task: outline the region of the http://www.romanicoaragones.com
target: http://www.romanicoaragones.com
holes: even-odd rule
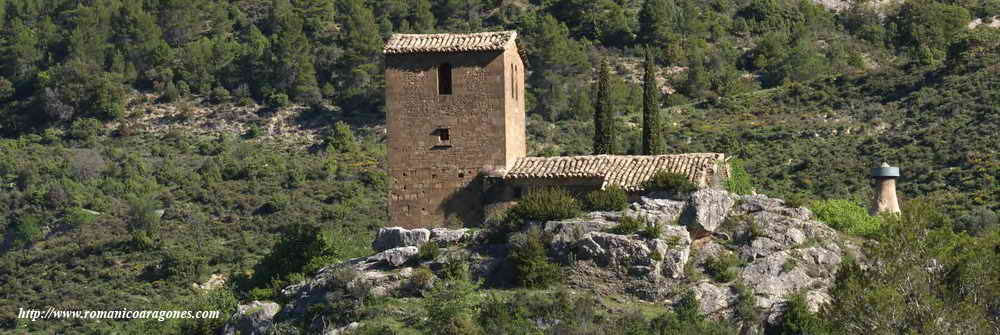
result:
[[[18,315],[18,319],[26,319],[33,321],[48,319],[116,319],[120,320],[129,319],[155,319],[159,321],[164,321],[168,319],[214,319],[220,317],[220,311],[190,311],[168,310],[131,310],[127,309],[109,310],[58,310],[51,308],[43,310],[19,308]]]

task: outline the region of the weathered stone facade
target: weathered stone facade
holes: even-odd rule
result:
[[[483,218],[483,181],[480,173],[482,169],[507,169],[518,158],[526,155],[523,64],[514,41],[517,33],[511,32],[460,35],[394,35],[386,45],[386,106],[388,134],[388,165],[391,178],[389,204],[390,226],[413,227],[439,227],[451,222],[477,222]]]

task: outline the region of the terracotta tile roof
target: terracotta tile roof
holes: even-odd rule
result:
[[[720,153],[694,153],[690,154],[642,156],[610,155],[576,156],[564,157],[521,157],[503,175],[503,179],[550,178],[603,178],[602,188],[613,185],[619,186],[629,191],[641,190],[644,182],[648,180],[658,171],[668,171],[687,175],[693,182],[701,187],[708,186],[716,175],[728,176],[728,170],[720,170],[720,163],[725,163],[725,155]]]
[[[441,52],[482,51],[504,50],[514,45],[517,35],[516,31],[500,31],[498,32],[489,32],[465,34],[393,34],[386,43],[383,52],[387,54]]]

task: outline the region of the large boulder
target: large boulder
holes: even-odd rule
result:
[[[390,228],[381,228],[378,232],[375,239],[372,244],[372,248],[378,252],[395,248],[411,246],[419,246],[429,241],[432,233],[426,229],[414,229],[410,230],[399,227],[392,227]]]
[[[756,259],[740,272],[739,276],[742,281],[752,288],[757,298],[757,307],[764,309],[774,309],[787,301],[787,297],[798,292],[803,292],[816,298],[808,302],[817,304],[823,301],[820,297],[825,297],[827,288],[831,286],[837,269],[842,259],[834,243],[834,251],[823,247],[814,247],[781,251],[773,253],[763,258]],[[812,310],[818,309],[818,305],[809,305]]]
[[[397,267],[404,264],[411,259],[411,258],[419,253],[419,248],[412,246],[405,247],[399,247],[383,251],[377,254],[368,257],[365,261],[370,262],[382,263],[393,267]]]
[[[663,199],[646,197],[641,197],[639,201],[631,204],[625,211],[625,215],[632,217],[643,218],[651,222],[655,222],[664,225],[672,225],[676,223],[682,212],[685,206],[685,202],[667,199]]]
[[[680,278],[683,274],[683,269],[689,257],[691,241],[683,227],[675,226],[668,226],[663,228],[661,238],[651,239],[641,237],[637,235],[619,235],[602,232],[591,232],[584,235],[577,245],[577,256],[581,259],[593,260],[598,266],[615,271],[621,271],[633,277],[645,278],[654,282],[660,281],[663,277],[670,278]]]
[[[666,277],[674,279],[680,278],[684,276],[684,269],[690,258],[692,241],[688,232],[684,227],[675,225],[661,226],[662,232],[658,241],[663,241],[663,250],[659,251],[662,257],[662,274]]]
[[[731,314],[731,310],[738,300],[736,295],[729,286],[717,285],[703,280],[691,288],[693,292],[700,304],[699,308],[701,313],[717,319],[723,318]]]
[[[717,230],[727,217],[729,212],[736,203],[736,198],[723,190],[713,189],[701,189],[691,194],[681,218],[682,222],[691,231],[699,236],[708,235]]]
[[[735,207],[730,215],[735,215],[750,214],[760,212],[768,212],[801,220],[810,220],[813,216],[810,210],[806,208],[801,208],[789,207],[783,199],[770,198],[765,195],[759,194],[755,195],[745,195],[739,197],[739,204]]]
[[[469,229],[458,229],[438,228],[430,229],[430,241],[437,243],[440,245],[453,245],[468,240],[467,233]]]
[[[245,335],[261,335],[266,334],[273,325],[273,318],[278,313],[281,308],[277,303],[269,302],[254,301],[248,304],[238,306],[238,311],[224,327],[222,333],[226,335],[234,335],[238,334]]]

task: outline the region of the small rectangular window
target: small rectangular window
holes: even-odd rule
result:
[[[437,142],[435,146],[437,148],[445,148],[451,146],[450,139],[450,130],[447,128],[438,128],[433,133],[437,138]]]
[[[438,71],[438,87],[439,95],[452,95],[452,69],[450,64],[444,63],[439,66]]]

